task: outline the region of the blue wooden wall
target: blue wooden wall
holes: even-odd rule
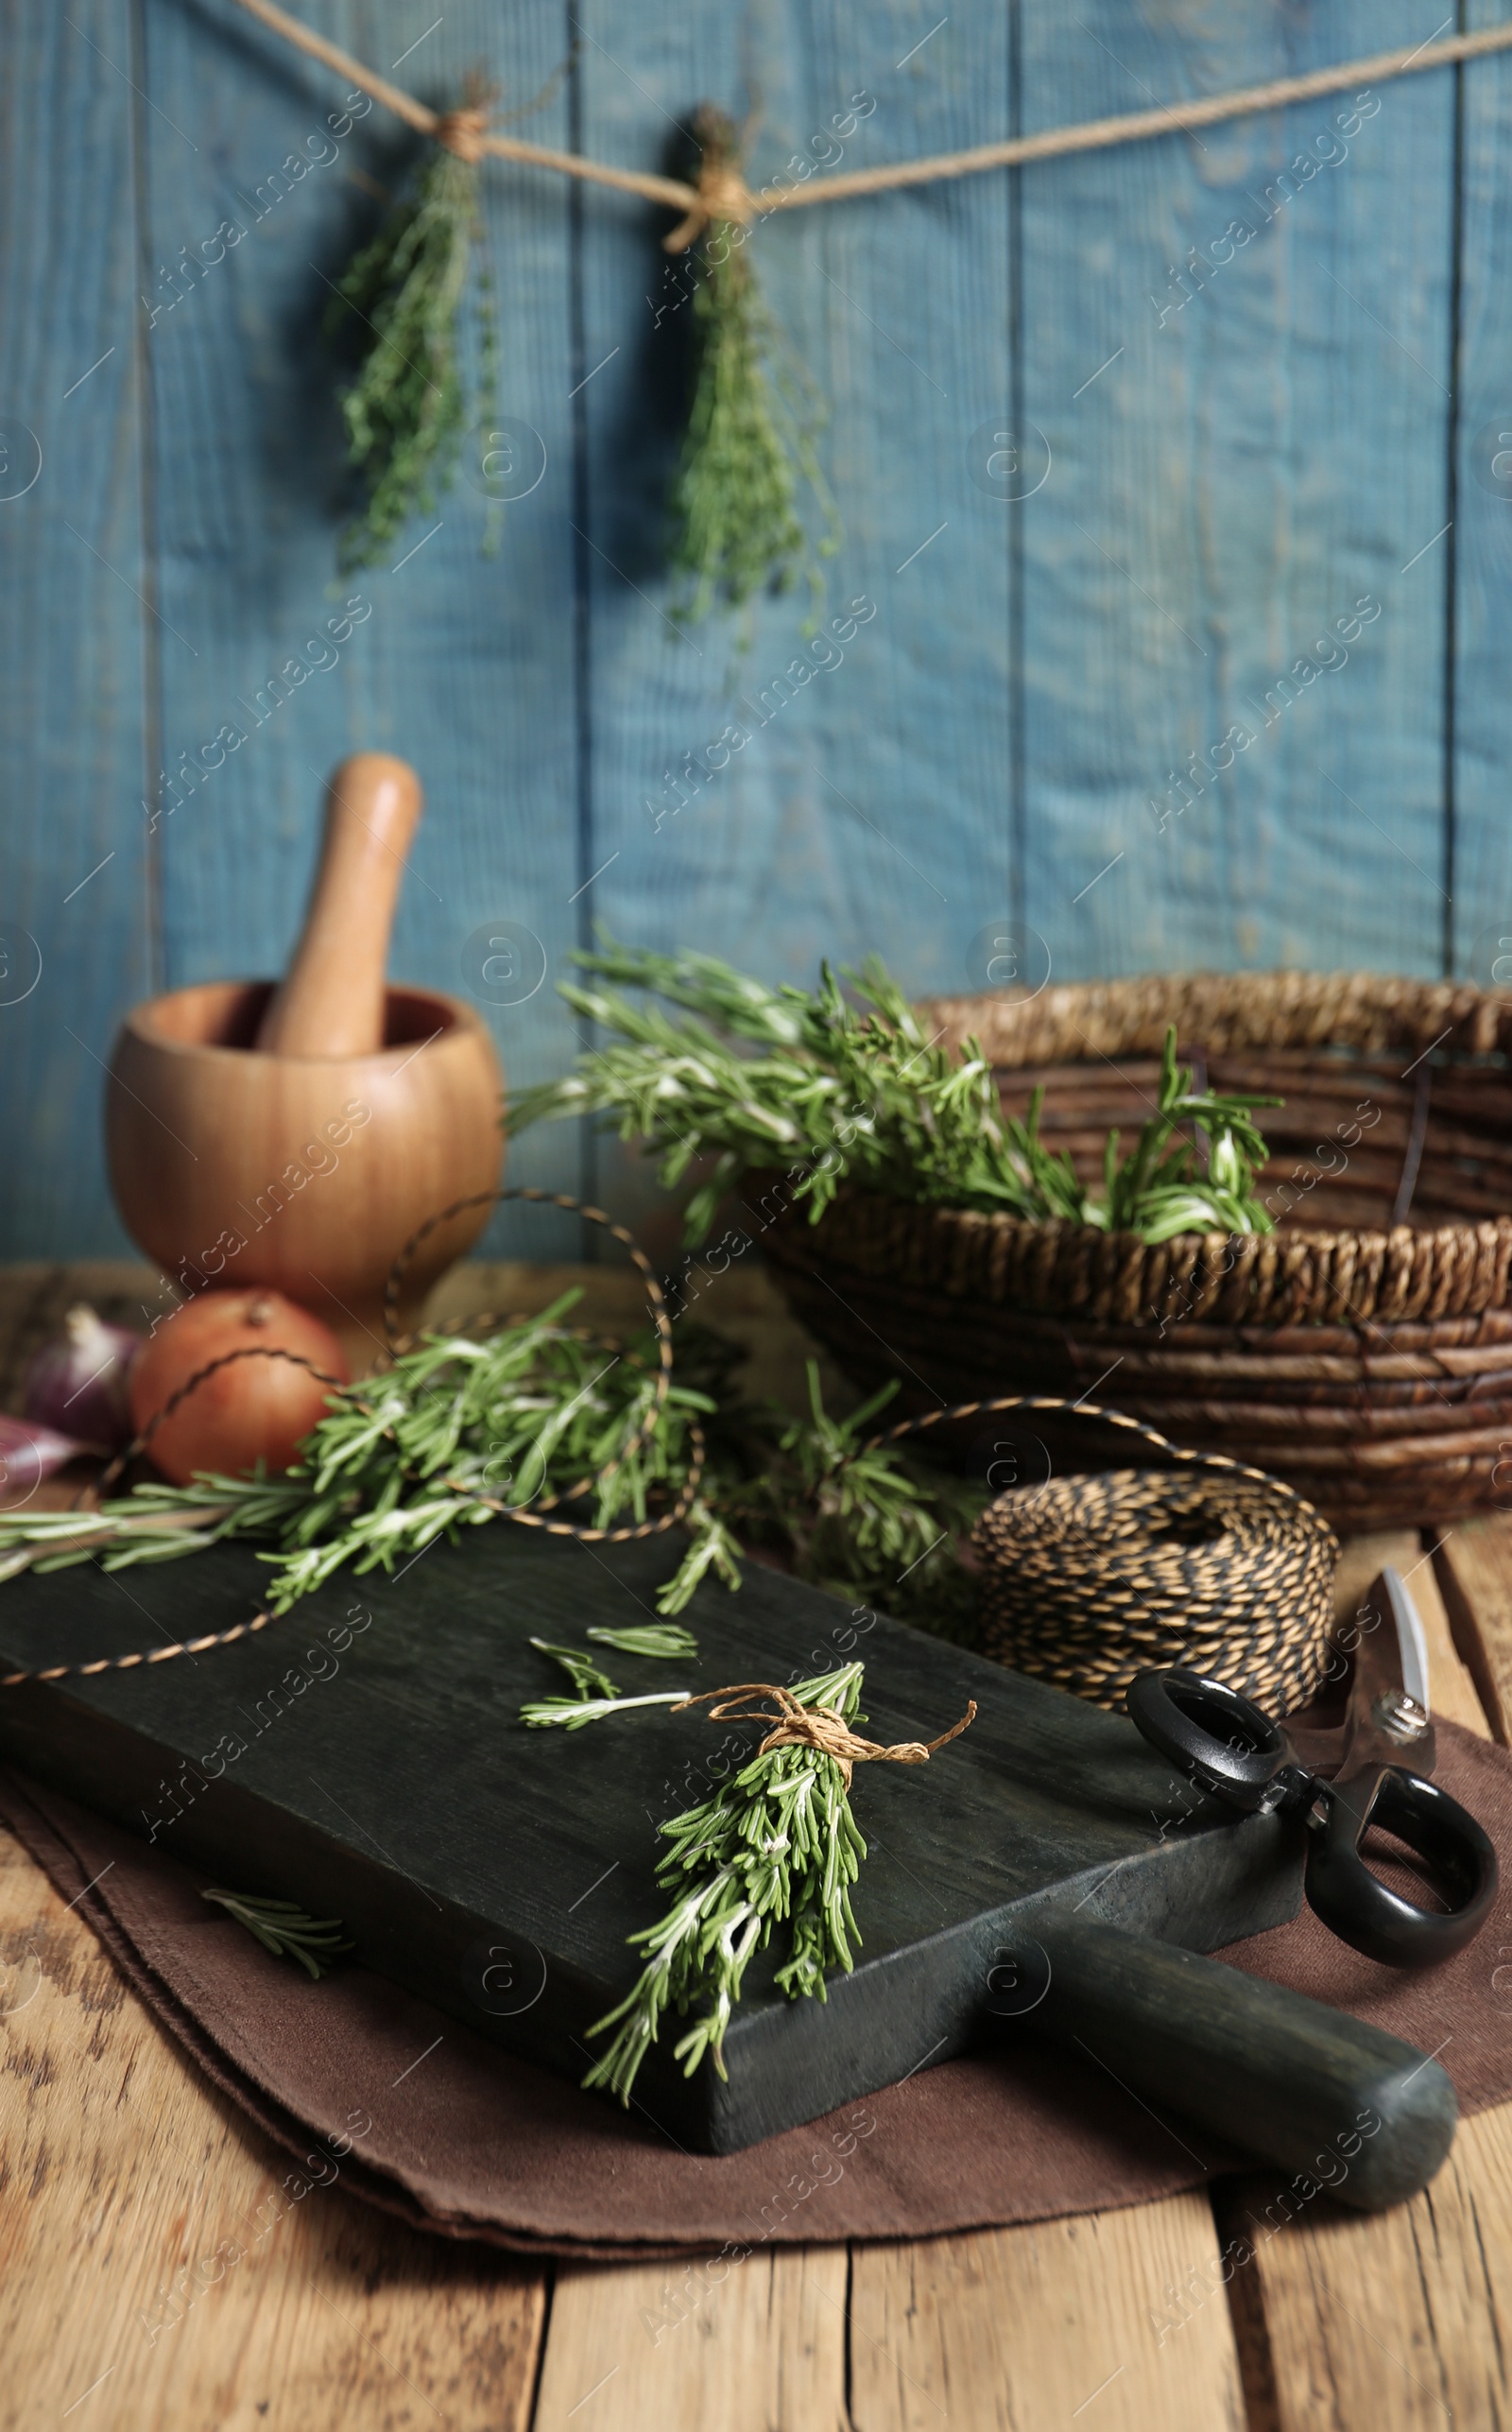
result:
[[[575,1042],[552,984],[594,916],[632,940],[698,943],[775,977],[878,949],[917,992],[968,987],[972,938],[1005,917],[1039,932],[1060,977],[1181,966],[1470,969],[1480,935],[1512,910],[1512,832],[1506,810],[1512,519],[1498,433],[1512,429],[1512,222],[1504,197],[1512,62],[1502,59],[1113,151],[775,217],[750,240],[774,312],[832,405],[822,454],[846,531],[829,593],[876,614],[674,819],[645,806],[799,647],[800,602],[764,603],[741,653],[729,625],[675,630],[662,561],[663,494],[677,438],[681,347],[649,206],[495,162],[484,173],[499,314],[501,408],[543,438],[546,475],[483,555],[484,501],[463,483],[374,570],[334,580],[341,449],[320,321],[327,288],[414,149],[377,109],[328,147],[342,86],[221,0],[9,0],[0,149],[0,510],[6,968],[39,984],[0,1014],[5,1255],[77,1254],[119,1247],[99,1150],[101,1072],[121,1010],[150,990],[283,964],[313,867],[321,774],[346,750],[381,745],[417,763],[430,799],[396,933],[395,972],[462,992],[464,945],[483,923],[519,922],[544,946],[546,986],[490,1017],[515,1079],[559,1068]],[[440,100],[480,61],[517,108],[560,76],[522,133],[655,168],[701,96],[763,112],[751,176],[772,175],[861,95],[875,102],[844,152],[858,166],[1246,83],[1435,34],[1437,0],[748,0],[744,8],[508,2],[301,0],[305,18],[386,72]],[[179,808],[151,827],[159,771],[200,751],[334,616],[351,593],[371,612]],[[645,1178],[564,1129],[523,1143],[514,1175],[644,1206]],[[1005,500],[986,469],[1002,427],[1050,466],[1032,496]],[[522,1250],[573,1247],[532,1216],[492,1236]],[[276,203],[266,181],[302,146],[313,164]],[[246,233],[192,279],[181,249],[209,259],[223,220]],[[1460,23],[1494,22],[1494,0],[1462,0]]]

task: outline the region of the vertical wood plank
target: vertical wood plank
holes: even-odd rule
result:
[[[192,154],[154,116],[148,188],[150,260],[169,266],[204,238],[225,257],[190,278],[152,329],[157,507],[164,612],[186,641],[165,634],[160,655],[164,768],[217,758],[222,723],[246,735],[162,821],[167,980],[282,969],[296,933],[318,844],[323,778],[342,752],[368,746],[399,751],[420,769],[428,795],[397,919],[390,970],[479,1001],[515,1085],[559,1068],[571,1056],[572,1027],[553,986],[575,924],[576,717],[572,678],[567,198],[563,183],[492,163],[481,179],[497,295],[500,417],[531,424],[547,448],[547,474],[533,495],[506,509],[498,555],[484,555],[485,500],[463,475],[371,565],[346,578],[334,572],[345,482],[335,392],[340,364],[322,329],[330,285],[381,213],[371,188],[397,190],[420,147],[378,110],[347,124],[340,80],[238,16],[158,9],[148,13],[147,92],[168,119],[198,129]],[[529,104],[564,62],[566,37],[555,12],[504,15],[475,0],[447,10],[429,34],[408,7],[326,0],[308,20],[383,70],[414,42],[400,77],[437,100],[458,95],[468,67],[484,60],[507,112]],[[517,1006],[490,1002],[468,940],[506,920],[538,938],[549,966],[545,983]],[[572,1132],[528,1140],[515,1155],[510,1180],[574,1183]],[[495,1230],[531,1255],[576,1236],[537,1215]],[[526,123],[537,141],[565,141],[564,79]],[[474,364],[479,341],[476,267],[463,322]]]
[[[0,319],[7,334],[0,393],[0,529],[9,569],[0,593],[0,729],[6,736],[7,800],[0,913],[0,1129],[8,1146],[0,1189],[0,1246],[8,1255],[55,1253],[59,1243],[114,1249],[123,1239],[105,1205],[99,1108],[114,1012],[150,984],[148,866],[137,801],[143,758],[143,628],[152,618],[140,505],[139,346],[133,321],[137,212],[130,17],[111,0],[82,0],[77,9],[8,11],[0,129]]]
[[[1504,778],[1510,716],[1502,673],[1512,595],[1512,337],[1503,305],[1512,261],[1512,216],[1505,190],[1504,164],[1512,138],[1512,66],[1500,55],[1464,72],[1461,214],[1459,255],[1461,332],[1455,466],[1456,568],[1454,699],[1455,743],[1454,970],[1489,985],[1492,963],[1512,951],[1512,836],[1506,817]],[[1495,0],[1469,0],[1462,20],[1469,30],[1500,23],[1503,13]]]
[[[845,2422],[846,2249],[835,2247],[759,2251],[741,2264],[699,2257],[689,2266],[558,2267],[533,2432],[561,2432],[569,2423],[587,2432],[763,2432],[787,2424],[813,2432],[843,2432]]]
[[[852,2418],[857,2432],[927,2432],[946,2422],[980,2432],[1053,2432],[1074,2420],[1104,2431],[1243,2432],[1245,2407],[1211,2210],[1205,2196],[1193,2194],[1125,2211],[905,2244],[856,2248],[853,2257],[851,2301]],[[1167,2283],[1205,2292],[1179,2329],[1168,2329]]]
[[[1446,75],[1386,84],[1350,137],[1349,95],[1040,167],[1024,176],[1024,407],[1052,443],[1052,476],[1024,507],[1028,910],[1065,975],[1125,969],[1367,965],[1433,973],[1440,959],[1444,563],[1430,545],[1446,522],[1454,87]],[[1350,0],[1322,11],[1194,1],[1135,12],[1104,1],[1072,11],[1024,9],[1025,122],[1032,127],[1167,100],[1178,124],[1182,99],[1419,39],[1431,30],[1408,0]],[[1368,627],[1352,617],[1364,595],[1382,604]]]
[[[1459,1523],[1446,1533],[1435,1554],[1435,1567],[1453,1630],[1457,1651],[1471,1676],[1495,1737],[1506,1746],[1512,1734],[1512,1523],[1503,1515]]]

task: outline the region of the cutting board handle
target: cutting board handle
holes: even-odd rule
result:
[[[1365,2212],[1382,2210],[1425,2187],[1448,2153],[1458,2119],[1454,2089],[1445,2070],[1414,2047],[1344,2012],[1179,1946],[1084,1917],[1048,1917],[1040,1913],[1024,1929],[1020,1958],[1024,2003],[1021,2024],[1045,2031],[1113,2077],[1165,2118],[1194,2159],[1208,2161],[1201,2129]],[[1033,1976],[1046,1974],[1030,1944],[1031,1933],[1049,1961],[1049,1982],[1040,1999]]]

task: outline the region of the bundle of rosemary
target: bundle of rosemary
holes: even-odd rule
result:
[[[842,1423],[826,1416],[814,1376],[812,1426],[774,1406],[745,1403],[730,1382],[739,1349],[689,1330],[664,1408],[648,1433],[657,1392],[653,1337],[618,1351],[565,1331],[562,1322],[580,1295],[570,1291],[538,1317],[514,1321],[481,1341],[455,1334],[426,1337],[384,1373],[335,1392],[294,1469],[271,1477],[202,1476],[187,1488],[151,1481],[92,1510],[0,1512],[0,1580],[28,1567],[50,1571],[96,1557],[108,1570],[177,1559],[231,1537],[267,1542],[269,1610],[281,1614],[344,1566],[392,1573],[437,1540],[514,1509],[538,1517],[568,1503],[575,1519],[600,1529],[643,1522],[671,1509],[693,1463],[695,1423],[709,1428],[709,1468],[686,1513],[687,1546],[658,1604],[668,1616],[682,1610],[706,1574],[739,1587],[742,1537],[779,1554],[800,1575],[902,1613],[960,1611],[965,1592],[953,1554],[983,1500],[956,1481],[896,1452],[864,1452],[864,1431],[876,1403]]]
[[[789,1924],[789,1955],[775,1980],[792,1997],[825,1994],[826,1967],[853,1968],[850,1938],[859,1939],[849,1895],[866,1854],[839,1764],[809,1748],[784,1747],[755,1756],[711,1798],[659,1827],[669,1847],[657,1865],[658,1884],[679,1894],[663,1919],[629,1938],[648,1958],[632,1992],[587,2031],[595,2037],[617,2026],[613,2041],[582,2081],[616,2093],[625,2104],[669,2003],[684,2017],[696,2000],[707,2006],[674,2051],[690,2076],[708,2052],[722,2076],[721,2044],[748,1961],[780,1923]],[[791,1697],[803,1708],[828,1707],[850,1725],[866,1718],[857,1712],[864,1667],[857,1663],[795,1686]]]
[[[670,2004],[683,2016],[701,2007],[673,2052],[690,2077],[707,2055],[723,2078],[722,2043],[749,1962],[781,1924],[788,1927],[788,1954],[773,1978],[786,1997],[827,2000],[826,1969],[853,1970],[851,1944],[861,1940],[850,1897],[868,1850],[850,1803],[851,1766],[869,1759],[921,1764],[969,1726],[976,1707],[933,1742],[883,1748],[855,1735],[864,1666],[856,1662],[787,1690],[761,1684],[710,1693],[687,1703],[710,1704],[712,1719],[759,1718],[775,1725],[752,1758],[708,1799],[659,1827],[668,1846],[657,1866],[658,1885],[677,1897],[660,1922],[628,1937],[648,1957],[637,1982],[623,2001],[587,2030],[592,2037],[619,2029],[582,2083],[607,2088],[627,2105],[634,2080]]]
[[[1268,1233],[1273,1221],[1253,1188],[1268,1152],[1251,1111],[1279,1101],[1202,1090],[1177,1061],[1175,1027],[1166,1032],[1157,1109],[1122,1160],[1116,1129],[1107,1138],[1101,1199],[1039,1137],[1042,1093],[1035,1091],[1025,1121],[1002,1113],[990,1062],[973,1038],[958,1051],[936,1044],[880,959],[836,975],[826,962],[816,991],[769,987],[708,955],[623,947],[605,936],[601,951],[573,958],[610,987],[561,986],[563,998],[611,1041],[582,1055],[572,1074],[521,1094],[507,1116],[512,1132],[542,1119],[603,1112],[617,1117],[620,1133],[661,1154],[661,1181],[673,1187],[696,1162],[714,1161],[686,1206],[687,1238],[701,1241],[723,1197],[752,1170],[784,1169],[816,1221],[847,1180],[911,1200],[1130,1231],[1152,1244],[1190,1230]],[[628,986],[680,1009],[681,1020],[619,992]]]

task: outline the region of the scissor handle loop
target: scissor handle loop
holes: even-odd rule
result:
[[[1216,1678],[1181,1666],[1140,1674],[1127,1692],[1127,1711],[1144,1737],[1200,1787],[1246,1812],[1259,1812],[1290,1802],[1294,1771],[1289,1745],[1280,1728],[1251,1701]]]
[[[1309,1904],[1326,1925],[1351,1947],[1389,1966],[1425,1966],[1445,1960],[1468,1943],[1483,1924],[1497,1894],[1497,1853],[1484,1829],[1457,1801],[1426,1778],[1397,1767],[1383,1767],[1334,1784],[1314,1785],[1326,1813],[1310,1834],[1304,1883]],[[1385,1885],[1362,1857],[1360,1845],[1369,1828],[1390,1834],[1422,1858],[1444,1907],[1422,1908]]]

